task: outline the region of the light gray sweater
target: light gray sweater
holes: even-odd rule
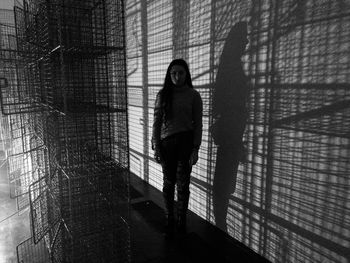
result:
[[[161,107],[160,97],[160,93],[157,94],[154,111],[154,118],[152,136],[152,144],[155,148],[159,145],[161,140],[169,136],[180,132],[193,131],[194,137],[193,144],[195,148],[199,148],[201,143],[202,131],[202,113],[203,109],[202,100],[199,92],[192,88],[187,86],[179,88],[174,88],[173,92],[172,113],[172,118],[165,123],[163,111]]]

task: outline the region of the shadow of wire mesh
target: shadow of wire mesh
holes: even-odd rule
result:
[[[157,188],[162,190],[162,177],[161,168],[153,159],[153,153],[148,144],[153,120],[152,116],[155,96],[162,86],[167,66],[173,58],[181,57],[188,60],[195,87],[200,93],[204,102],[203,137],[199,161],[192,171],[190,210],[216,225],[216,219],[213,213],[212,191],[213,179],[216,164],[217,146],[213,143],[209,129],[213,122],[212,107],[213,92],[215,88],[217,71],[227,36],[233,26],[240,21],[248,21],[248,46],[242,58],[244,71],[249,80],[250,94],[247,105],[249,116],[244,136],[247,160],[239,165],[235,188],[228,198],[228,209],[225,218],[228,234],[266,258],[273,262],[349,262],[349,203],[350,109],[350,58],[349,3],[345,1],[315,1],[311,0],[217,1],[152,1],[147,3],[137,0],[128,0],[126,4],[126,18],[128,73],[130,141],[131,156],[130,170]]]

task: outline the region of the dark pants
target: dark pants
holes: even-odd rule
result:
[[[193,148],[193,132],[182,132],[170,136],[162,140],[161,145],[161,150],[163,174],[163,193],[167,216],[172,216],[174,207],[174,195],[175,185],[177,185],[177,196],[178,200],[177,205],[177,212],[179,217],[185,217],[188,206],[190,191],[189,192],[190,176],[192,167],[189,163],[190,156]]]

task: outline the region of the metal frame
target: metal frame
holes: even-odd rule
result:
[[[0,70],[13,72],[2,84],[0,91],[2,111],[11,121],[12,144],[13,150],[9,157],[11,182],[17,183],[13,197],[20,198],[25,194],[31,209],[31,222],[33,237],[18,246],[18,260],[24,260],[23,247],[27,250],[32,246],[33,253],[45,248],[49,251],[51,262],[86,262],[94,258],[96,262],[130,262],[129,207],[129,160],[127,114],[124,9],[123,0],[108,0],[104,1],[58,0],[51,1],[41,0],[24,0],[22,5],[17,0],[15,10],[15,27],[10,28],[14,34],[16,44],[11,50],[0,49],[0,60],[6,62],[7,68],[2,66]],[[15,175],[16,166],[22,171]]]

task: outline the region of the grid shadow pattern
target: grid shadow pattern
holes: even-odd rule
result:
[[[149,144],[153,118],[153,111],[155,96],[162,86],[168,64],[175,58],[184,58],[189,62],[193,83],[203,98],[203,142],[199,153],[200,158],[192,173],[190,209],[272,262],[349,262],[349,178],[349,102],[350,86],[349,71],[350,37],[348,27],[350,23],[349,6],[348,1],[316,1],[312,0],[214,1],[150,1],[128,0],[126,4],[126,29],[128,73],[130,144],[130,168],[132,172],[160,190],[162,189],[162,169],[155,161]],[[228,141],[217,146],[210,129],[216,121],[217,110],[221,107],[230,113],[232,108],[237,108],[231,117],[237,118],[226,122],[225,130],[228,137],[235,133],[238,119],[247,114],[243,139],[232,147]],[[248,46],[240,59],[237,54],[239,41],[243,41],[234,27],[241,21],[248,23]],[[243,77],[238,75],[241,66],[248,84],[239,89]],[[242,148],[243,159],[234,155],[235,148]],[[221,94],[221,105],[215,104],[216,97]]]

